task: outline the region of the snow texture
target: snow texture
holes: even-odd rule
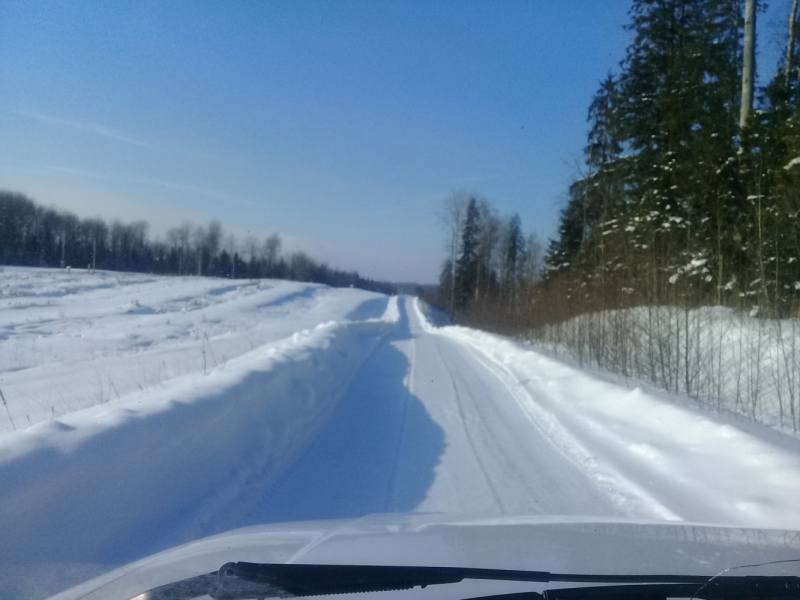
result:
[[[756,304],[750,311],[742,312],[722,307],[704,307],[687,311],[677,306],[644,307],[587,314],[553,326],[563,339],[583,340],[583,344],[573,342],[570,346],[544,341],[540,346],[554,352],[575,356],[581,361],[596,363],[600,359],[625,364],[629,375],[649,380],[659,386],[692,396],[694,404],[703,403],[717,410],[742,414],[788,432],[800,423],[794,409],[800,389],[800,319],[767,319],[758,317],[759,308]],[[616,328],[622,332],[623,343],[597,353],[596,336],[588,336],[587,332],[612,331]]]
[[[433,512],[482,515],[537,514],[649,520],[706,522],[747,527],[800,528],[800,440],[748,420],[723,417],[675,402],[673,398],[586,372],[504,338],[460,327],[432,325],[417,300],[280,281],[227,282],[211,279],[7,269],[2,272],[1,356],[18,356],[14,367],[1,362],[0,383],[18,428],[30,413],[39,423],[0,435],[0,577],[13,597],[40,598],[125,563],[187,541],[237,527],[264,523],[356,517],[378,512]],[[120,392],[109,397],[98,394],[97,373],[107,374]],[[48,405],[58,395],[71,401],[63,403],[54,419]],[[172,366],[168,377],[151,375],[160,361]]]

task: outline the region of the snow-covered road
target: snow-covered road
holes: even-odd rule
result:
[[[622,516],[593,480],[560,452],[530,421],[496,376],[467,344],[424,330],[414,298],[399,299],[399,320],[355,377],[324,429],[289,472],[273,486],[249,494],[242,502],[254,504],[246,510],[236,509],[223,529],[255,523],[355,517],[378,512],[432,512],[470,514],[547,514]]]
[[[557,361],[498,336],[458,327],[434,328],[426,320],[416,299],[400,298],[399,319],[355,377],[326,426],[294,466],[277,484],[254,495],[255,507],[231,513],[238,516],[224,528],[252,523],[354,517],[376,512],[431,512],[469,514],[537,514],[699,522],[762,527],[800,527],[800,512],[794,500],[800,492],[800,440],[744,419],[711,414],[652,391],[626,388]]]
[[[183,353],[194,354],[194,363],[146,386],[128,383],[133,390],[114,399],[82,391],[85,407],[36,424],[0,437],[0,579],[13,597],[38,598],[125,563],[189,540],[242,526],[285,521],[358,517],[377,512],[430,512],[490,515],[514,514],[708,522],[726,525],[800,529],[800,440],[744,419],[715,415],[658,392],[585,371],[507,339],[463,327],[432,327],[419,300],[284,282],[250,282],[224,287],[214,280],[119,276],[93,288],[71,292],[76,299],[51,294],[59,302],[21,300],[13,294],[0,314],[0,354],[17,355],[18,365],[0,365],[0,382],[13,402],[53,389],[75,398],[98,369],[122,381],[125,365],[179,364]],[[207,367],[196,358],[212,348],[225,348],[226,359]],[[43,275],[52,289],[66,275]],[[30,407],[13,404],[19,415]],[[26,311],[9,310],[22,301]]]

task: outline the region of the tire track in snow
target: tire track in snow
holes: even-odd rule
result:
[[[542,407],[511,371],[508,367],[485,352],[476,344],[469,342],[464,343],[452,336],[447,336],[464,345],[473,357],[484,366],[500,382],[538,431],[568,460],[584,472],[596,485],[602,494],[627,514],[633,516],[644,516],[673,521],[683,520],[680,517],[639,486],[612,469],[600,464],[595,456],[590,453],[561,423],[554,414]]]
[[[463,400],[453,375],[452,365],[447,362],[444,357],[439,346],[439,340],[435,339],[435,347],[442,363],[445,366],[454,394],[462,428],[476,462],[480,468],[484,479],[495,500],[496,504],[500,509],[502,513],[508,513],[507,509],[499,493],[489,475],[486,465],[481,457],[469,428],[465,410],[463,404]]]
[[[461,348],[496,380],[521,410],[542,439],[547,443],[562,457],[579,470],[602,498],[606,499],[621,515],[669,520],[682,520],[677,515],[645,490],[608,465],[598,460],[560,421],[553,413],[542,406],[508,367],[488,350],[481,346],[481,336],[486,334],[477,331],[459,327],[435,327],[428,323],[419,305],[419,300],[415,298],[414,309],[423,329],[428,333],[447,338],[456,346]]]

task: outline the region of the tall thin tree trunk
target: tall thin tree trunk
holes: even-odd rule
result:
[[[768,284],[767,282],[764,256],[765,252],[764,229],[764,214],[762,199],[762,190],[761,186],[762,174],[761,170],[762,166],[760,163],[759,167],[758,178],[756,183],[757,207],[756,219],[758,243],[757,249],[758,271],[761,297],[760,304],[766,311],[769,306]]]
[[[456,269],[457,247],[459,230],[455,227],[453,234],[453,242],[451,248],[451,261],[450,302],[450,315],[454,315],[455,299],[456,275]]]
[[[475,284],[474,301],[477,302],[480,298],[481,271],[481,262],[482,261],[478,260],[477,265],[477,271]]]
[[[796,23],[798,4],[798,0],[793,0],[792,7],[789,18],[789,32],[786,55],[785,73],[784,71],[786,89],[788,91],[790,83],[790,76],[792,65],[792,59],[794,43]]]
[[[717,265],[718,269],[717,276],[717,305],[722,306],[722,301],[723,281],[724,273],[723,269],[724,265],[722,247],[722,218],[720,213],[722,204],[720,194],[718,194],[716,205],[717,213],[716,217],[717,233]]]
[[[744,52],[742,74],[742,94],[740,116],[740,127],[743,128],[747,125],[748,118],[753,106],[755,63],[755,50],[756,0],[746,0],[745,11],[744,36]]]

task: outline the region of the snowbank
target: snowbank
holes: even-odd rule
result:
[[[430,326],[437,327],[442,327],[451,325],[451,321],[450,317],[447,313],[436,307],[415,297],[414,300],[416,312],[423,317],[419,320],[422,324],[423,328],[428,327],[427,332],[431,332]]]
[[[192,373],[206,373],[254,349],[331,320],[344,321],[358,310],[357,320],[379,317],[388,304],[385,296],[353,289],[334,289],[322,285],[274,280],[229,280],[199,277],[160,277],[141,274],[5,267],[0,270],[0,388],[9,408],[0,406],[0,435],[88,407],[107,404],[134,392],[153,390],[161,384]]]
[[[647,381],[669,391],[685,394],[716,409],[743,414],[771,425],[796,430],[800,427],[800,319],[775,320],[757,317],[757,311],[748,314],[721,307],[708,307],[686,311],[679,307],[661,306],[639,308],[583,315],[567,322],[544,327],[535,336],[537,345],[575,358],[579,364],[596,366],[623,376]]]
[[[740,417],[720,415],[690,405],[690,399],[679,400],[641,385],[624,386],[614,378],[590,373],[543,354],[507,338],[463,327],[435,328],[426,323],[426,329],[470,345],[509,390],[511,396],[524,409],[532,424],[572,461],[586,471],[626,512],[654,514],[669,520],[688,520],[769,528],[800,528],[800,511],[797,504],[800,491],[800,439]]]
[[[210,368],[182,375],[97,406],[86,408],[0,437],[0,580],[13,579],[4,575],[5,569],[15,570],[14,580],[38,581],[44,589],[60,589],[58,577],[63,576],[65,585],[75,583],[76,573],[89,575],[198,537],[216,533],[215,524],[231,498],[246,498],[250,484],[269,485],[293,464],[327,420],[350,381],[399,317],[396,302],[385,297],[370,308],[377,316],[360,321],[330,321],[254,349]],[[27,569],[32,570],[26,579],[18,575]]]

